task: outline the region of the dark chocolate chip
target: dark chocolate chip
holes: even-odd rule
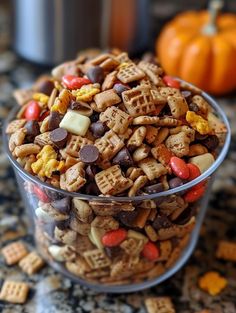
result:
[[[197,104],[193,102],[192,101],[189,105],[189,110],[195,112],[196,114],[199,110],[199,108]]]
[[[158,230],[162,228],[167,228],[171,226],[172,226],[172,224],[168,217],[166,215],[162,214],[158,214],[155,219],[152,225],[156,230]]]
[[[138,215],[138,211],[136,210],[128,212],[123,211],[119,213],[118,214],[117,216],[120,222],[125,226],[129,227],[133,227],[134,221],[134,220],[137,216]]]
[[[50,80],[43,80],[41,83],[40,81],[37,87],[37,91],[41,93],[43,93],[49,96],[50,96],[52,91],[54,88],[54,82]]]
[[[68,213],[70,211],[71,207],[71,199],[68,197],[67,197],[51,202],[51,204],[55,209],[61,213]]]
[[[98,121],[99,119],[99,114],[100,113],[94,112],[93,113],[90,117],[91,123],[94,123]]]
[[[87,164],[94,163],[98,160],[99,156],[99,151],[97,147],[93,145],[86,145],[81,148],[79,153],[80,159],[83,162]]]
[[[218,147],[219,143],[219,140],[217,136],[215,135],[210,135],[205,139],[201,141],[203,142],[200,142],[210,150],[214,150]]]
[[[39,123],[37,121],[33,120],[29,121],[26,121],[28,122],[24,125],[24,129],[25,127],[27,132],[26,134],[27,138],[29,141],[33,141],[33,140],[36,136],[40,134],[40,130]]]
[[[58,128],[60,123],[62,119],[62,117],[58,112],[54,111],[52,111],[49,116],[48,123],[48,128],[50,131],[55,129]]]
[[[88,105],[84,102],[80,101],[72,101],[70,104],[70,109],[75,110],[79,110],[85,106],[83,105]]]
[[[130,154],[130,153],[126,147],[124,147],[119,151],[113,159],[112,162],[113,164],[117,164],[121,166],[127,167],[131,167],[133,164],[133,160]]]
[[[85,170],[89,180],[94,181],[94,178],[97,173],[97,170],[96,166],[92,165],[88,165],[86,169],[87,170]]]
[[[59,193],[48,189],[48,191],[46,188],[46,191],[45,189],[46,193],[51,201],[58,200],[63,198],[62,194]]]
[[[185,98],[187,102],[191,101],[192,97],[192,93],[191,92],[186,90],[187,91],[181,91],[181,95]]]
[[[68,131],[62,128],[55,128],[50,134],[50,138],[53,143],[58,149],[62,149],[66,144],[67,139],[68,135]]]
[[[86,74],[89,80],[93,83],[97,83],[101,84],[103,82],[104,78],[104,70],[99,66],[94,66],[89,68]]]
[[[121,95],[124,91],[126,91],[130,89],[129,87],[124,85],[120,83],[116,83],[113,87],[113,88],[120,97]]]
[[[176,177],[171,179],[170,179],[168,183],[169,184],[169,188],[171,189],[176,188],[183,185],[184,184],[183,180],[178,177]]]
[[[121,255],[122,251],[122,249],[118,246],[116,247],[105,247],[104,249],[107,256],[111,259],[113,259]]]
[[[144,190],[146,193],[150,194],[162,192],[164,189],[162,184],[160,183],[158,183],[153,185],[147,186],[145,187]]]
[[[95,123],[93,123],[91,124],[90,129],[92,133],[95,138],[99,138],[103,136],[104,135],[106,131],[106,127],[105,124],[99,121]]]
[[[95,182],[91,182],[91,183],[86,184],[85,189],[85,193],[88,195],[96,195],[96,196],[100,194],[101,194],[101,193],[96,183]]]

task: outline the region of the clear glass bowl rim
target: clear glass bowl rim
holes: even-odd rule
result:
[[[156,199],[159,197],[168,196],[180,192],[184,191],[190,188],[204,180],[208,178],[212,173],[216,171],[219,166],[223,161],[228,151],[230,144],[231,134],[230,125],[225,113],[217,103],[211,96],[206,93],[202,91],[201,94],[210,104],[214,109],[218,116],[224,123],[227,129],[227,132],[224,144],[216,160],[205,172],[195,179],[179,187],[171,189],[161,192],[148,195],[137,196],[131,197],[119,197],[113,196],[105,197],[82,194],[77,192],[72,192],[66,191],[62,189],[54,187],[51,185],[42,181],[35,176],[32,175],[25,171],[20,165],[13,157],[9,149],[8,144],[8,136],[5,131],[8,124],[16,115],[16,113],[19,109],[18,105],[12,109],[4,123],[3,130],[3,142],[4,148],[10,161],[14,168],[28,180],[42,186],[46,189],[71,197],[77,197],[81,199],[88,200],[107,202],[111,201],[122,202],[127,202],[149,200]],[[190,86],[194,86],[192,84],[184,82],[186,84]]]

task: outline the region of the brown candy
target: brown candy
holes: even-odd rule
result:
[[[119,151],[113,159],[113,164],[117,164],[121,166],[128,167],[134,166],[133,165],[133,161],[131,156],[127,148],[125,147]]]
[[[93,145],[86,145],[82,147],[79,154],[80,158],[81,161],[87,164],[94,163],[98,160],[99,156],[99,151],[97,147]]]
[[[104,78],[104,72],[103,68],[102,68],[99,66],[94,66],[89,68],[86,74],[89,80],[93,83],[97,83],[101,84],[103,82]]]
[[[172,224],[168,217],[166,215],[162,214],[158,214],[155,219],[152,225],[156,230],[158,230],[162,228],[167,228],[171,226],[172,226]]]
[[[63,128],[57,128],[50,133],[50,138],[53,143],[58,149],[62,149],[66,144],[67,139],[68,135],[68,131]]]
[[[57,112],[56,111],[52,111],[49,116],[48,123],[48,130],[50,130],[50,131],[55,129],[58,128],[60,123],[62,119],[61,115]]]
[[[122,91],[123,92],[130,89],[129,87],[120,83],[116,83],[113,87],[113,88],[120,97],[122,95]]]
[[[99,138],[103,136],[105,133],[107,128],[104,123],[103,123],[99,121],[94,123],[93,122],[90,126],[90,129],[92,133],[95,138]]]
[[[61,213],[68,213],[70,210],[71,203],[71,199],[68,197],[67,197],[51,202],[51,204],[55,209]]]
[[[216,149],[217,148],[219,144],[219,140],[217,136],[215,135],[210,135],[205,139],[200,142],[208,149],[211,150],[211,151]]]
[[[144,188],[144,191],[148,193],[149,194],[158,193],[163,191],[164,189],[163,190],[163,185],[160,183],[156,183],[158,184],[151,185]]]
[[[40,130],[39,123],[37,121],[33,120],[29,121],[27,121],[27,122],[24,126],[24,127],[26,130],[26,134],[27,138],[29,141],[33,141],[33,140],[36,136],[40,134]]]

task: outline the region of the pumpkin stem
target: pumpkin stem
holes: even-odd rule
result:
[[[217,27],[216,20],[218,15],[224,4],[224,1],[222,0],[211,0],[209,6],[208,13],[209,11],[209,19],[208,23],[204,26],[202,32],[206,35],[214,35],[217,31]]]

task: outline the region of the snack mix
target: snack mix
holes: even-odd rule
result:
[[[173,266],[188,243],[200,205],[199,203],[207,187],[207,181],[202,181],[191,188],[160,197],[158,193],[181,186],[199,176],[213,164],[217,156],[218,147],[224,142],[226,127],[215,114],[213,109],[203,96],[200,90],[166,75],[156,60],[144,58],[140,61],[132,61],[127,53],[116,50],[98,55],[80,54],[77,59],[60,65],[52,70],[52,76],[44,76],[38,79],[31,90],[17,90],[14,95],[20,107],[15,120],[11,121],[5,130],[9,136],[9,149],[12,155],[25,171],[59,190],[57,191],[35,183],[25,178],[24,185],[34,211],[35,229],[37,245],[44,258],[65,272],[93,283],[119,285],[141,282],[156,278]],[[28,258],[21,262],[21,267],[28,273],[28,262],[32,259]],[[150,199],[144,197],[150,194]]]

